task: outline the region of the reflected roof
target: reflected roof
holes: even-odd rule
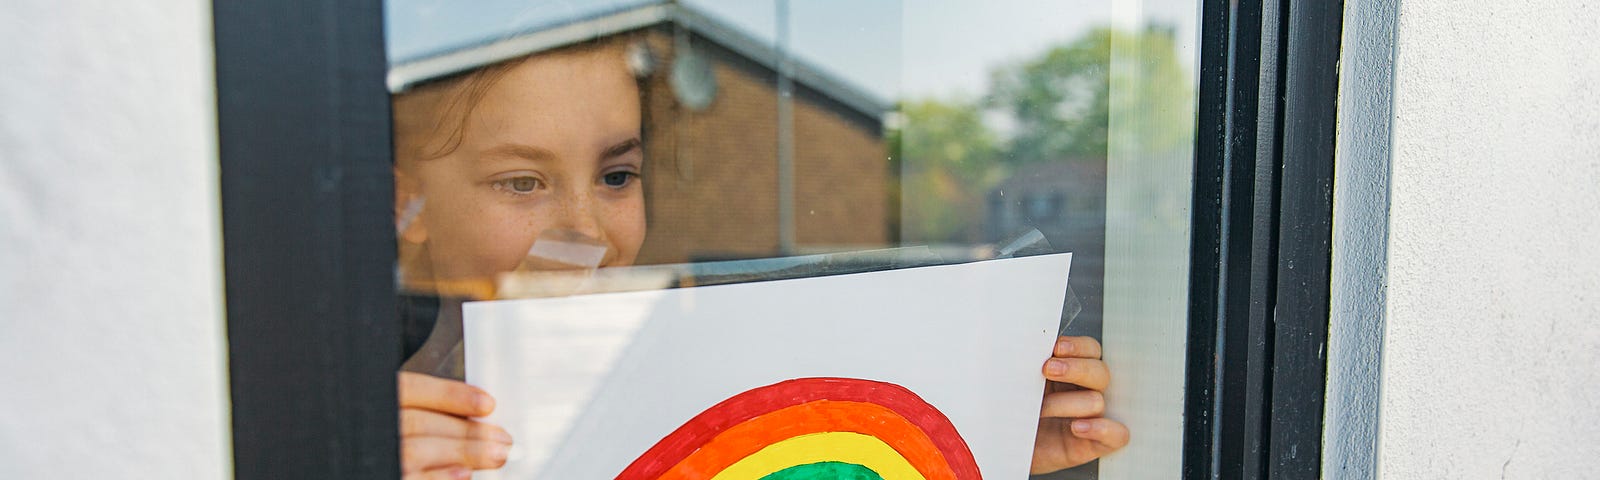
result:
[[[390,64],[400,64],[468,47],[490,43],[494,40],[643,6],[671,3],[667,0],[480,0],[465,3],[447,0],[385,0],[386,48]]]
[[[390,92],[399,93],[416,84],[501,61],[600,37],[671,22],[776,72],[781,58],[771,40],[758,37],[711,16],[694,7],[667,0],[607,0],[538,2],[490,0],[464,8],[454,2],[435,0],[387,0],[389,68],[387,82]],[[872,118],[881,119],[889,103],[838,76],[792,56],[789,60],[796,81]]]

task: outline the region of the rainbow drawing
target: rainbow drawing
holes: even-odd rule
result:
[[[760,387],[736,395],[702,412],[654,445],[616,477],[625,480],[788,480],[831,479],[866,480],[891,479],[942,480],[974,480],[982,478],[970,449],[946,416],[906,388],[889,383],[849,378],[802,378]]]

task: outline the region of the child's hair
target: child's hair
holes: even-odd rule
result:
[[[442,157],[453,152],[462,142],[468,118],[490,89],[508,72],[527,60],[539,55],[580,53],[597,50],[618,49],[620,62],[627,62],[625,55],[635,54],[627,48],[644,48],[643,36],[635,34],[616,34],[546,51],[505,60],[464,73],[422,84],[392,98],[395,163],[403,169],[418,161]],[[648,107],[645,98],[648,69],[628,63],[628,67],[638,81],[641,111]]]
[[[489,91],[509,72],[529,59],[543,55],[567,55],[608,50],[617,51],[617,62],[624,62],[637,83],[642,131],[648,123],[648,85],[650,81],[650,67],[654,60],[644,42],[644,35],[634,32],[607,36],[580,43],[509,59],[459,74],[426,82],[391,98],[393,125],[394,161],[397,168],[397,182],[401,172],[411,172],[417,163],[449,155],[462,145],[469,118]],[[402,290],[415,294],[449,296],[484,299],[493,298],[492,287],[471,281],[448,285],[438,283],[432,276],[432,265],[423,243],[413,243],[400,236],[397,263],[401,273],[400,282]],[[397,216],[406,215],[397,210]]]

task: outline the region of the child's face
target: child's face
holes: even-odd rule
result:
[[[524,61],[495,82],[465,120],[460,145],[446,156],[414,162],[414,178],[401,178],[401,195],[414,188],[426,200],[416,228],[401,233],[410,241],[426,241],[435,279],[443,281],[492,279],[496,274],[517,269],[541,233],[564,230],[581,234],[609,249],[600,266],[630,265],[634,260],[646,233],[642,184],[643,147],[640,143],[640,107],[637,86],[618,50],[606,48],[540,55]]]

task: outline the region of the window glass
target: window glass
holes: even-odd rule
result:
[[[886,0],[485,1],[386,0],[386,22],[395,131],[397,264],[408,371],[461,379],[460,304],[465,301],[556,295],[563,274],[651,269],[673,273],[673,287],[822,274],[823,270],[782,268],[772,259],[828,259],[835,273],[990,259],[1036,230],[1035,251],[1074,252],[1064,334],[1098,337],[1115,381],[1106,393],[1108,416],[1128,425],[1134,441],[1117,454],[1046,478],[1168,478],[1179,476],[1198,4],[1171,0],[943,0],[923,3]],[[535,132],[505,147],[507,132]]]

